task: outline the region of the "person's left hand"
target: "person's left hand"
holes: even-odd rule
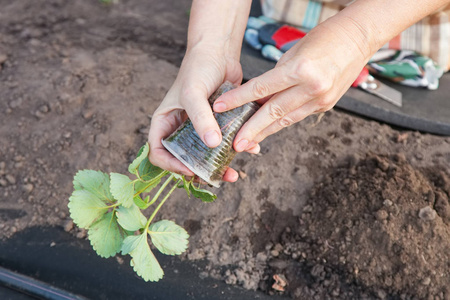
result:
[[[189,116],[196,131],[208,147],[215,147],[220,144],[222,137],[218,137],[211,142],[207,137],[207,132],[215,131],[220,134],[220,129],[213,115],[208,98],[224,81],[229,81],[235,84],[240,83],[242,79],[242,69],[238,60],[226,57],[220,49],[216,51],[213,47],[198,47],[187,52],[185,56],[176,80],[160,105],[153,114],[149,134],[150,153],[149,158],[151,163],[165,170],[188,176],[194,176],[194,174],[176,158],[166,150],[160,141],[174,132]],[[233,168],[228,168],[223,177],[223,181],[233,182],[238,179],[238,174]],[[259,145],[255,145],[252,149],[246,150],[250,153],[259,153]]]

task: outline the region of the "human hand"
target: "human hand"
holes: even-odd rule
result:
[[[234,84],[240,83],[242,79],[242,71],[239,61],[225,56],[221,52],[210,48],[206,50],[196,48],[187,52],[179,71],[177,78],[160,105],[153,114],[149,133],[150,155],[150,162],[164,169],[189,176],[195,176],[192,172],[164,148],[160,139],[167,137],[179,127],[189,116],[197,133],[205,144],[209,147],[215,147],[219,145],[222,139],[221,132],[211,109],[208,98],[224,81],[229,81]],[[235,182],[238,178],[238,173],[230,167],[224,175],[223,181]],[[259,144],[247,151],[253,153],[259,153]]]
[[[312,114],[326,111],[332,108],[339,99],[352,84],[368,60],[372,50],[367,48],[363,31],[360,37],[347,28],[354,26],[351,22],[346,26],[330,21],[321,24],[309,33],[293,47],[281,57],[275,68],[251,80],[239,87],[223,95],[216,100],[213,107],[215,112],[223,112],[255,100],[262,106],[244,125],[235,137],[234,144],[235,150],[239,152],[250,149],[270,135],[307,117]]]

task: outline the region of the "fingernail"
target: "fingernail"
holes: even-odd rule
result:
[[[253,149],[251,148],[255,147],[256,143],[254,142],[250,142],[250,145],[249,143],[245,149],[246,150]]]
[[[214,109],[214,111],[221,112],[226,110],[226,104],[222,102],[216,102],[213,107]]]
[[[240,141],[239,141],[237,145],[236,146],[236,151],[240,152],[244,151],[247,147],[249,143],[248,140],[244,139]]]
[[[219,145],[221,140],[219,135],[216,131],[212,130],[213,131],[208,131],[204,136],[204,138],[205,142],[208,147],[215,147]]]

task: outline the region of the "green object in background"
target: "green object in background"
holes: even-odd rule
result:
[[[392,81],[405,85],[415,87],[424,87],[430,90],[436,90],[439,85],[439,78],[443,75],[443,71],[431,58],[418,54],[417,52],[404,50],[399,50],[394,53],[394,55],[386,59],[376,62],[370,62],[368,65],[371,74],[378,75],[389,79]]]

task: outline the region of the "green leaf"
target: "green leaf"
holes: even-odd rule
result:
[[[193,176],[192,179],[189,181],[187,181],[184,176],[180,176],[181,177],[178,179],[182,179],[182,183],[178,186],[180,188],[184,188],[188,196],[189,198],[191,194],[190,187],[190,186],[192,183]]]
[[[147,143],[143,146],[142,146],[138,152],[137,157],[129,166],[128,171],[133,174],[137,175],[137,169],[143,160],[148,157],[149,151],[149,144]]]
[[[141,209],[145,209],[147,208],[147,204],[145,199],[145,201],[139,196],[141,195],[136,195],[133,199],[134,202],[136,206],[140,208]],[[148,198],[150,197],[148,195],[146,199]]]
[[[131,207],[127,208],[122,206],[117,209],[117,220],[121,227],[129,231],[133,231],[133,232],[137,230],[145,227],[147,220],[147,218],[142,214],[140,210],[136,205],[132,205]]]
[[[106,214],[100,219],[91,226],[88,232],[88,237],[90,241],[92,246],[99,256],[106,258],[113,256],[121,250],[123,240],[125,234],[118,225],[114,210]]]
[[[164,174],[168,172],[160,168],[151,164],[148,158],[149,157],[145,157],[141,162],[138,168],[138,173],[140,178],[144,181],[149,181],[159,176],[160,176]]]
[[[187,249],[189,236],[185,229],[171,221],[167,220],[161,220],[161,221],[151,224],[148,230],[151,237],[152,242],[159,251],[165,254],[170,255],[177,255],[183,253]]]
[[[156,179],[148,182],[144,182],[140,181],[135,182],[135,189],[136,193],[140,194],[141,193],[147,193],[149,192],[158,185],[161,181],[161,179]]]
[[[107,201],[111,203],[113,202],[113,198],[110,192],[110,183],[109,176],[105,173],[99,171],[89,170],[82,170],[78,171],[74,178],[73,184],[75,190],[86,190],[90,192],[102,200]]]
[[[217,197],[217,195],[205,189],[198,188],[193,185],[195,184],[191,184],[189,187],[190,190],[193,196],[200,199],[204,202],[213,202]]]
[[[154,255],[151,251],[147,241],[147,234],[145,231],[143,234],[136,236],[130,236],[125,239],[123,243],[122,250],[122,254],[129,254],[132,258],[129,264],[133,267],[134,271],[146,281],[159,281],[163,277],[164,273],[162,269]]]
[[[87,228],[93,223],[100,217],[105,214],[108,210],[107,204],[103,201],[95,194],[89,191],[85,190],[75,190],[69,199],[69,203],[68,205],[71,217],[78,226],[82,228]]]
[[[133,204],[134,192],[134,184],[132,180],[128,178],[128,176],[116,173],[110,173],[111,181],[111,192],[115,199],[124,206],[129,208]]]

